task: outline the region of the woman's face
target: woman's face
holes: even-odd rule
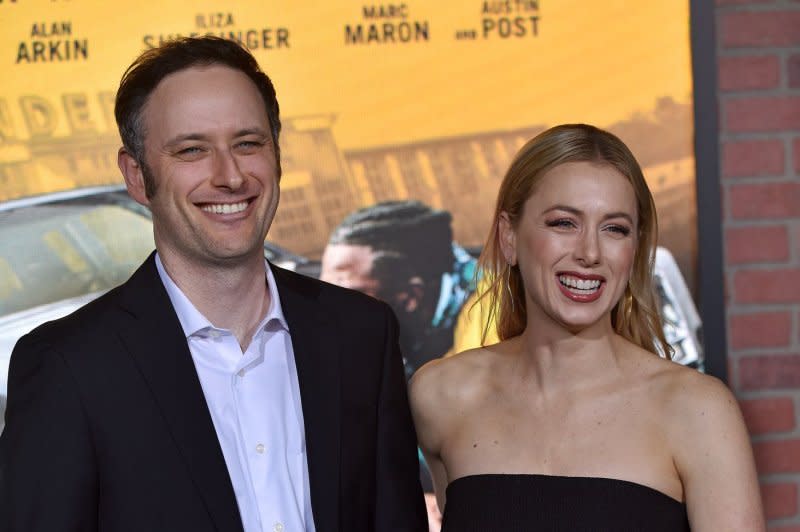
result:
[[[609,165],[585,162],[568,162],[547,171],[525,204],[516,228],[512,227],[506,215],[500,219],[500,234],[504,255],[513,264],[518,264],[524,285],[529,319],[544,315],[575,332],[606,319],[610,320],[610,312],[623,295],[632,269],[637,243],[637,203],[633,187],[625,177]]]

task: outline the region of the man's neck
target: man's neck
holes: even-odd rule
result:
[[[235,264],[227,265],[200,264],[196,261],[182,260],[178,257],[160,255],[159,256],[168,275],[195,307],[216,327],[229,330],[235,335],[243,351],[247,348],[258,325],[267,313],[270,303],[270,297],[266,282],[266,265],[263,257],[257,256]]]

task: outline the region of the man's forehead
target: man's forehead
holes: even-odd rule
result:
[[[184,68],[172,72],[159,81],[149,94],[148,100],[145,105],[155,98],[173,94],[178,97],[185,92],[201,91],[206,88],[215,88],[233,84],[237,84],[239,90],[247,90],[251,89],[260,96],[257,85],[242,71],[220,63],[190,65]]]
[[[250,79],[244,72],[237,68],[218,62],[211,62],[209,63],[203,63],[189,64],[168,74],[162,78],[154,88],[154,91],[163,84],[172,80],[189,75],[198,75],[209,74],[213,75],[225,71],[242,75]]]
[[[370,246],[364,245],[342,244],[329,244],[326,249],[322,260],[335,268],[340,269],[355,269],[369,271],[373,261],[375,252]]]
[[[146,132],[150,125],[157,125],[159,132],[158,136],[172,138],[179,135],[201,134],[206,129],[220,132],[222,128],[233,130],[258,129],[268,132],[270,127],[268,114],[263,99],[254,82],[243,72],[223,65],[214,64],[193,66],[167,75],[154,89],[143,107],[142,116]]]

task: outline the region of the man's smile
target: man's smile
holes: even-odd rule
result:
[[[242,202],[230,203],[211,203],[200,206],[202,211],[214,214],[235,214],[243,211],[248,207],[249,203],[248,201],[240,201]]]

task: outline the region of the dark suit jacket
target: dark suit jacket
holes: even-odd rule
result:
[[[41,326],[20,340],[12,353],[5,430],[0,440],[0,526],[10,532],[109,531],[168,532],[242,531],[242,526],[229,476],[187,343],[151,256],[129,281],[67,317]],[[427,531],[426,518],[418,474],[415,435],[408,406],[395,318],[386,305],[360,294],[273,267],[295,354],[304,417],[313,514],[317,531]]]

